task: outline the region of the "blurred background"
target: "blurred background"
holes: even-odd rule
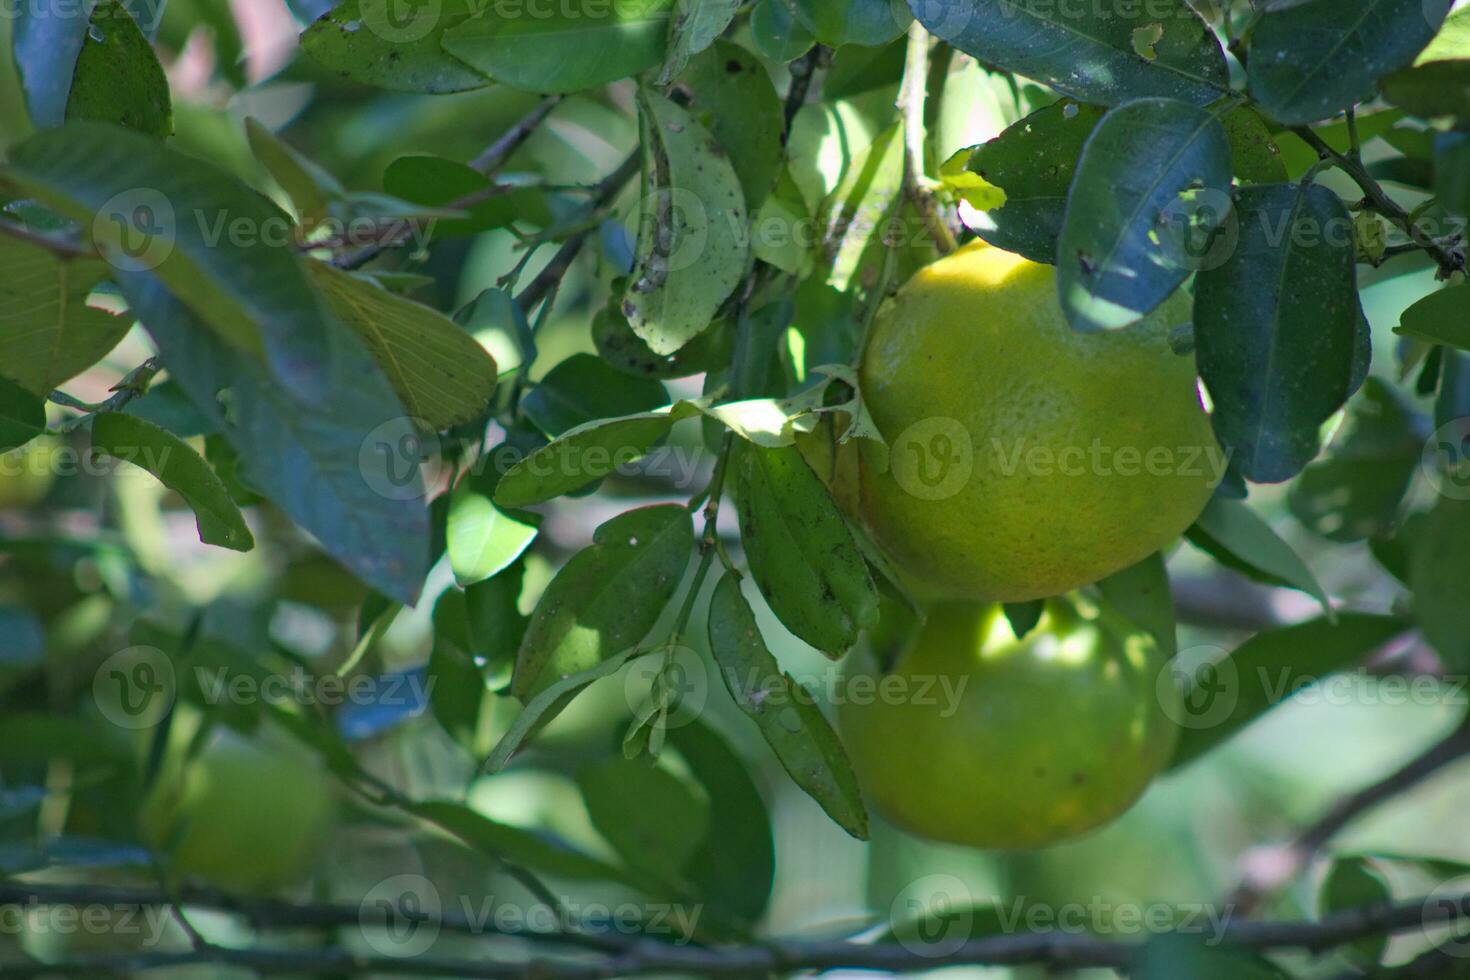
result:
[[[160,748],[148,730],[118,724],[103,665],[137,669],[137,649],[208,651],[197,663],[245,664],[285,677],[295,670],[369,678],[379,697],[322,710],[359,766],[410,799],[457,798],[497,821],[617,864],[619,846],[595,830],[578,774],[610,756],[648,694],[650,672],[636,663],[587,690],[502,773],[478,777],[477,762],[515,720],[518,704],[479,687],[445,648],[459,629],[450,572],[441,560],[418,607],[363,631],[366,590],[264,505],[251,512],[260,548],[243,555],[199,545],[192,514],[141,470],[88,463],[84,436],[58,435],[12,454],[0,478],[0,875],[47,883],[152,883],[156,870],[147,829],[173,803],[159,797]],[[1088,924],[1109,930],[1119,908],[1219,908],[1247,868],[1350,792],[1400,765],[1460,723],[1467,693],[1450,681],[1395,699],[1370,675],[1286,702],[1214,753],[1159,780],[1124,819],[1084,839],[1030,854],[990,854],[922,842],[877,821],[869,844],[851,839],[790,783],[713,673],[696,620],[679,720],[718,732],[749,769],[770,819],[776,874],[762,930],[809,938],[858,935],[938,902],[1097,907]],[[299,52],[298,31],[331,5],[317,0],[170,0],[156,39],[174,91],[175,144],[282,198],[247,146],[243,119],[255,117],[357,194],[386,193],[385,172],[404,155],[470,160],[539,100],[498,86],[436,97],[388,92],[343,81]],[[445,907],[486,899],[523,909],[536,902],[523,881],[493,860],[349,789],[257,699],[215,703],[184,672],[172,679],[170,742],[233,758],[242,792],[219,805],[258,826],[216,873],[246,881],[263,851],[299,866],[283,893],[302,899],[356,903],[399,874],[429,882]],[[556,250],[535,236],[577,210],[589,186],[617,168],[638,141],[631,83],[564,99],[507,168],[550,190],[498,228],[391,255],[383,266],[418,275],[409,295],[450,314],[464,309],[524,261],[518,282],[527,283]],[[848,164],[890,119],[901,66],[891,50],[841,49],[792,130],[792,178],[800,203],[815,213]],[[1470,769],[1460,765],[1370,813],[1334,841],[1338,851],[1368,854],[1396,894],[1418,894],[1440,879],[1403,853],[1469,863]],[[707,480],[710,460],[697,422],[684,422],[665,449],[589,497],[552,504],[511,601],[527,613],[562,559],[589,542],[596,524],[638,503],[688,497]],[[594,245],[566,275],[532,364],[520,365],[512,327],[492,316],[466,322],[506,372],[538,378],[577,352],[595,353],[589,324],[630,262],[633,189],[605,214]],[[1182,542],[1169,560],[1187,657],[1230,649],[1260,629],[1317,615],[1308,595],[1249,583]],[[1371,555],[1371,542],[1302,523],[1303,504],[1283,488],[1260,488],[1250,501],[1300,553],[1341,605],[1390,611],[1403,589]],[[934,138],[941,157],[985,140],[1051,97],[955,57]],[[1428,260],[1406,256],[1360,273],[1375,340],[1373,374],[1421,414],[1425,439],[1436,407],[1404,380],[1394,334],[1400,312],[1435,286]],[[122,930],[65,930],[32,907],[0,923],[0,961],[126,948]],[[65,386],[71,396],[94,403],[152,352],[137,329],[100,366]],[[759,624],[781,664],[817,691],[837,668],[789,635],[762,606]],[[549,875],[557,894],[582,907],[638,900],[629,886]],[[1291,918],[1316,914],[1321,862],[1279,892],[1266,908]],[[827,320],[848,316],[842,296],[800,295],[794,337],[823,336]],[[10,64],[0,64],[0,131],[8,145],[27,131]],[[187,428],[187,406],[165,378],[132,410]],[[235,917],[201,910],[192,925],[219,942],[248,942],[258,933]],[[787,72],[742,29],[735,36],[783,90]],[[1392,157],[1396,118],[1380,120],[1368,157]],[[1433,495],[1411,446],[1409,505]],[[441,934],[431,947],[439,953],[474,950],[477,939]],[[181,922],[161,921],[162,948],[188,948]],[[307,946],[327,940],[322,931],[287,930],[272,937]],[[1303,972],[1328,976],[1348,966],[1336,953]],[[698,377],[667,383],[671,396],[700,394]],[[231,976],[215,966],[170,971],[179,978]],[[1028,976],[1026,971],[952,969],[952,975]],[[1412,638],[1393,651],[1395,664],[1416,664]],[[1406,184],[1391,187],[1410,207],[1424,196]],[[670,766],[688,765],[676,726]],[[228,462],[228,446],[212,444],[210,460]],[[1411,934],[1391,960],[1424,944]]]

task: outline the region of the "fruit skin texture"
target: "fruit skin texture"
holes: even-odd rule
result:
[[[998,607],[964,603],[934,605],[915,642],[887,677],[874,677],[876,695],[859,698],[850,674],[839,712],[843,741],[866,796],[895,824],[922,837],[987,849],[1033,849],[1086,832],[1112,820],[1129,808],[1172,755],[1178,731],[1160,697],[1177,697],[1173,684],[1157,683],[1165,659],[1147,636],[1083,619],[1053,602],[1037,628],[1018,642]],[[851,672],[877,672],[872,655],[853,653]],[[907,696],[882,697],[884,683]]]
[[[893,450],[886,460],[873,443],[863,442],[860,456],[860,510],[872,535],[921,596],[1007,602],[1055,596],[1128,567],[1168,544],[1199,516],[1225,463],[1198,395],[1193,358],[1174,354],[1166,341],[1170,329],[1190,320],[1190,298],[1179,293],[1139,324],[1111,333],[1080,334],[1069,329],[1056,298],[1053,268],[977,242],[917,272],[880,312],[869,333],[859,376],[867,407]]]
[[[139,813],[140,833],[152,848],[169,854],[168,868],[180,876],[201,878],[220,889],[255,894],[270,894],[304,878],[330,827],[333,807],[326,774],[292,753],[274,751],[224,731],[196,756],[161,773]]]

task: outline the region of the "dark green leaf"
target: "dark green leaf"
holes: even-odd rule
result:
[[[634,509],[605,522],[594,532],[594,543],[565,564],[542,595],[520,646],[512,690],[524,702],[560,679],[588,669],[635,646],[646,636],[677,589],[693,550],[693,527],[689,510],[673,504]]]
[[[636,4],[609,4],[596,0],[568,0],[531,16],[502,16],[495,6],[478,5],[478,15],[459,22],[442,32],[443,49],[498,82],[514,88],[537,92],[577,92],[636,74],[664,60],[672,0],[657,0]]]
[[[973,149],[965,168],[1005,191],[1005,203],[999,208],[981,213],[972,230],[989,243],[1036,261],[1053,264],[1057,261],[1057,243],[1063,223],[1067,197],[1085,142],[1103,116],[1105,109],[1064,100],[1033,112],[1001,133],[998,137]]]
[[[1394,332],[1437,344],[1443,344],[1470,351],[1470,307],[1470,284],[1463,283],[1436,290],[1417,300],[1402,313],[1400,325]]]
[[[639,97],[642,143],[645,156],[636,261],[621,308],[634,331],[658,354],[672,354],[706,328],[745,273],[750,237],[745,232],[747,216],[740,183],[729,159],[706,130],[683,109],[663,96],[644,90]]]
[[[445,591],[436,602],[433,613],[433,644],[426,670],[431,685],[430,708],[435,718],[448,734],[470,754],[479,755],[484,749],[478,742],[482,728],[481,721],[490,696],[490,689],[485,676],[477,664],[470,643],[464,592],[452,588]]]
[[[712,653],[729,690],[739,708],[754,721],[793,781],[821,805],[831,818],[856,838],[867,839],[868,820],[853,772],[840,742],[808,691],[781,669],[762,638],[753,613],[741,591],[740,578],[727,574],[716,588],[709,611],[709,634]]]
[[[115,0],[101,0],[93,9],[85,41],[77,57],[65,118],[112,123],[156,137],[166,137],[172,132],[172,108],[168,81],[150,43],[123,4]]]
[[[1264,980],[1290,980],[1289,975],[1253,952],[1224,945],[1212,945],[1207,936],[1184,933],[1163,933],[1151,937],[1134,952],[1126,974],[1133,980]]]
[[[407,413],[425,421],[431,429],[439,430],[480,417],[487,409],[499,375],[495,360],[469,333],[434,309],[387,292],[367,281],[319,262],[308,263],[311,277],[334,315],[357,334],[391,383]]]
[[[87,296],[110,269],[104,262],[90,258],[67,258],[41,246],[5,234],[0,229],[0,267],[6,271],[0,279],[0,343],[5,353],[0,373],[41,397],[95,363],[110,351],[131,327],[131,319],[86,306]]]
[[[343,77],[369,85],[408,92],[443,93],[463,91],[487,86],[490,80],[440,46],[445,32],[467,20],[474,12],[486,9],[478,0],[454,0],[414,5],[390,3],[379,0],[345,0],[314,23],[301,36],[301,48],[305,53]]]
[[[1409,624],[1392,616],[1348,612],[1340,614],[1335,623],[1323,618],[1259,633],[1248,640],[1211,668],[1195,674],[1195,684],[1184,694],[1184,725],[1170,768],[1187,764],[1223,742],[1252,721],[1306,687],[1355,664],[1406,629]]]
[[[1343,911],[1381,907],[1391,902],[1392,897],[1388,884],[1382,874],[1367,860],[1361,857],[1341,857],[1334,860],[1321,886],[1318,897],[1319,913],[1324,917]],[[1388,936],[1379,934],[1368,936],[1340,949],[1338,954],[1349,959],[1355,968],[1366,971],[1372,971],[1382,959],[1388,944]]]
[[[845,46],[834,52],[831,63],[822,79],[822,101],[833,102],[849,99],[866,92],[900,83],[905,62],[906,44],[891,43],[877,47],[866,47],[858,45]]]
[[[1187,533],[1190,541],[1226,565],[1262,581],[1295,588],[1316,598],[1331,617],[1330,601],[1315,576],[1287,542],[1280,538],[1270,526],[1243,502],[1225,498],[1216,494]]]
[[[794,447],[770,448],[738,441],[732,460],[741,536],[752,576],[774,613],[791,632],[831,658],[838,658],[855,643],[860,631],[877,623],[877,593],[866,563],[826,488]]]
[[[746,923],[756,923],[767,906],[774,881],[775,857],[770,815],[745,763],[714,730],[697,721],[668,729],[668,738],[703,787],[709,800],[709,830],[689,865],[687,875],[702,897],[724,918]]]
[[[1229,141],[1217,111],[1210,112],[1173,99],[1138,99],[1108,113],[1088,139],[1070,191],[1057,251],[1057,286],[1062,307],[1074,329],[1088,331],[1122,328],[1136,322],[1163,302],[1202,262],[1190,246],[1194,235],[1207,234],[1228,217],[1231,168]]]
[[[290,219],[270,202],[214,166],[164,146],[141,134],[101,123],[71,122],[62,128],[41,132],[15,148],[0,178],[84,225],[124,284],[156,275],[193,313],[238,351],[252,358],[263,355],[273,374],[311,403],[329,398],[327,317],[290,245]]]
[[[1045,600],[1032,600],[1027,602],[1009,603],[1004,604],[1003,609],[1014,634],[1018,639],[1025,636],[1038,625],[1040,619],[1045,609]]]
[[[647,871],[661,880],[675,883],[683,881],[688,865],[705,837],[710,820],[709,803],[695,795],[683,781],[665,769],[616,756],[580,765],[575,775],[593,825],[612,846],[627,866]]]
[[[1258,112],[1248,106],[1242,106],[1226,113],[1220,120],[1227,133],[1231,149],[1234,176],[1247,183],[1271,183],[1288,181],[1288,175],[1281,159],[1281,152],[1264,120]]]
[[[254,547],[254,539],[239,510],[223,483],[204,459],[187,444],[166,430],[142,419],[122,413],[109,412],[97,415],[92,428],[92,449],[144,468],[170,489],[180,494],[195,513],[201,541],[238,551],[247,551]]]
[[[383,185],[386,192],[404,200],[428,207],[449,207],[469,198],[475,202],[456,209],[467,212],[468,217],[460,219],[441,219],[434,222],[431,229],[436,238],[448,238],[507,226],[519,218],[544,226],[554,221],[547,207],[545,192],[534,186],[516,188],[508,181],[493,190],[490,178],[465,164],[430,155],[412,155],[396,158],[384,172]]]
[[[621,371],[636,377],[653,379],[681,377],[716,370],[729,364],[734,331],[727,319],[718,321],[674,354],[667,356],[655,354],[642,339],[636,335],[614,303],[600,310],[593,318],[591,327],[594,344],[601,359]]]
[[[416,599],[427,571],[428,522],[418,468],[417,438],[391,388],[354,335],[333,324],[325,335],[333,353],[324,361],[332,372],[326,388],[331,396],[319,405],[309,404],[265,374],[264,369],[222,342],[158,283],[134,276],[125,290],[131,306],[156,340],[164,363],[197,407],[238,451],[251,481],[363,581],[407,605]]]
[[[611,676],[642,652],[634,646],[609,657],[584,670],[556,678],[526,702],[522,710],[482,764],[482,772],[492,774],[502,770],[530,737],[540,730],[565,708],[578,693],[598,680]]]
[[[331,201],[344,195],[344,189],[328,174],[302,156],[254,117],[245,120],[246,134],[253,154],[290,199],[304,228],[309,229],[329,217]]]
[[[61,0],[37,0],[14,8],[6,15],[14,18],[11,33],[14,61],[32,122],[39,128],[59,127],[65,121],[67,105],[79,56],[87,40],[88,20],[80,15],[80,5]]]
[[[750,16],[750,26],[753,42],[757,49],[768,58],[778,63],[785,63],[800,57],[810,49],[815,41],[809,30],[798,21],[784,0],[757,0]]]
[[[1470,666],[1470,604],[1465,601],[1464,584],[1470,571],[1470,502],[1461,489],[1454,496],[1442,495],[1412,537],[1408,576],[1413,595],[1413,608],[1426,639],[1456,671]]]
[[[1098,582],[1097,586],[1104,599],[1117,611],[1139,628],[1153,636],[1165,658],[1172,658],[1177,651],[1175,612],[1163,555],[1156,553],[1136,564]]]
[[[522,399],[520,411],[549,437],[554,439],[577,427],[598,420],[649,412],[669,404],[669,397],[662,384],[655,380],[635,378],[617,370],[597,356],[580,352],[556,365]]]
[[[574,491],[613,472],[618,467],[632,463],[647,453],[684,413],[679,410],[633,415],[615,419],[594,421],[567,431],[549,444],[541,447],[509,468],[499,480],[494,496],[495,503],[504,508],[526,507]]]
[[[1432,145],[1432,186],[1439,204],[1454,215],[1470,215],[1470,133],[1456,131],[1435,133]]]
[[[873,46],[884,44],[896,38],[906,30],[912,18],[903,3],[896,0],[845,0],[839,3],[828,0],[789,0],[798,21],[820,42],[832,47],[851,44]]]
[[[1250,92],[1276,121],[1290,125],[1325,119],[1374,96],[1378,78],[1409,65],[1434,36],[1448,11],[1452,0],[1305,0],[1305,2],[1267,7],[1251,33],[1247,76]]]
[[[1453,116],[1459,119],[1470,117],[1470,60],[1440,61],[1398,71],[1383,78],[1382,83],[1384,97],[1391,103],[1421,117]]]
[[[1183,0],[1165,0],[1161,3],[1116,5],[1108,8],[1092,4],[1061,4],[1040,0],[909,0],[915,15],[931,33],[981,61],[1039,81],[1081,101],[1112,105],[1147,96],[1174,98],[1200,105],[1211,103],[1229,91],[1225,57],[1213,32]],[[1150,58],[1141,53],[1136,41],[1139,30],[1151,32]]]
[[[5,377],[0,377],[0,453],[6,453],[28,442],[45,431],[47,423],[44,404],[38,396]]]
[[[1369,378],[1360,395],[1349,403],[1349,416],[1326,456],[1306,468],[1292,484],[1288,501],[1297,519],[1328,539],[1344,542],[1360,541],[1386,531],[1396,523],[1401,503],[1423,454],[1424,443],[1417,415],[1390,386],[1375,378]]]
[[[1240,237],[1233,252],[1220,266],[1202,271],[1196,283],[1195,343],[1198,368],[1214,402],[1213,426],[1222,446],[1232,454],[1232,467],[1253,482],[1281,482],[1295,475],[1317,454],[1319,426],[1343,405],[1352,390],[1359,324],[1352,223],[1339,197],[1321,186],[1272,184],[1241,188],[1235,198]]]

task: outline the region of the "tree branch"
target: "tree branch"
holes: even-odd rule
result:
[[[1354,820],[1383,803],[1414,788],[1446,766],[1470,754],[1470,720],[1467,720],[1393,773],[1341,799],[1318,820],[1304,829],[1287,845],[1259,850],[1253,860],[1248,860],[1245,874],[1226,903],[1240,914],[1249,915],[1265,897],[1293,878],[1333,837]]]
[[[336,949],[268,950],[211,946],[184,952],[143,952],[82,958],[51,964],[8,964],[0,967],[0,977],[82,976],[90,978],[192,965],[234,965],[263,974],[336,972],[500,980],[590,980],[681,973],[712,977],[731,977],[845,969],[906,973],[960,965],[993,966],[1030,964],[1059,969],[1104,968],[1125,969],[1137,942],[1106,939],[1079,931],[996,935],[970,940],[943,954],[922,944],[890,942],[867,944],[843,940],[776,940],[754,945],[718,947],[667,944],[644,938],[616,952],[570,956],[539,955],[516,958],[456,958],[363,956]],[[1220,938],[1226,944],[1261,952],[1302,951],[1317,953],[1369,936],[1393,934],[1447,922],[1461,915],[1462,903],[1426,898],[1347,909],[1315,921],[1268,922],[1236,921],[1227,923]],[[44,886],[54,902],[70,888],[78,899],[95,896],[96,886]],[[14,882],[6,894],[17,897]]]

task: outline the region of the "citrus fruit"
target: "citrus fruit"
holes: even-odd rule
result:
[[[1161,698],[1173,696],[1174,686],[1156,683],[1165,659],[1148,636],[1084,617],[1055,600],[1034,630],[1018,641],[998,606],[953,602],[934,605],[913,643],[887,676],[879,677],[871,652],[853,653],[838,711],[846,748],[865,795],[898,826],[927,838],[989,849],[1031,849],[1082,833],[1114,819],[1133,803],[1170,758],[1178,730]]]
[[[164,769],[139,813],[141,835],[152,847],[169,855],[168,867],[180,876],[201,878],[222,889],[259,894],[274,892],[304,877],[331,826],[332,806],[324,773],[293,752],[275,750],[223,730],[194,757]]]
[[[1201,402],[1192,357],[1175,354],[1168,343],[1169,330],[1190,320],[1190,301],[1179,293],[1143,321],[1120,331],[1084,334],[1069,329],[1057,298],[1053,268],[977,242],[917,272],[875,317],[863,354],[859,375],[866,404],[890,449],[864,440],[858,454],[859,509],[870,533],[922,597],[1015,602],[1057,595],[1132,565],[1170,542],[1198,517],[1226,465]]]

